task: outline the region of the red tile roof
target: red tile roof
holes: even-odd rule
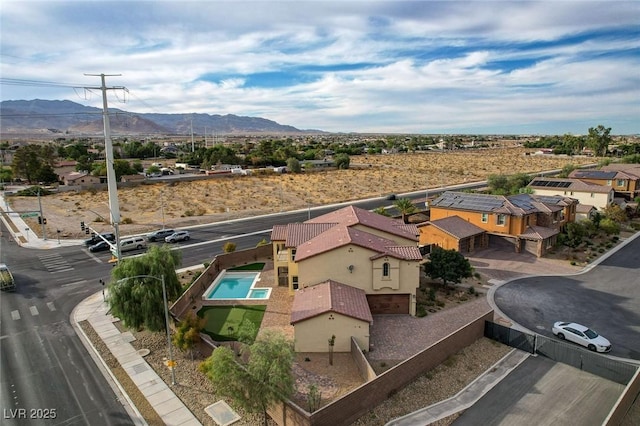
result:
[[[329,312],[333,312],[353,318],[365,321],[371,324],[373,320],[364,290],[349,286],[329,279],[328,281],[298,290],[295,294],[291,312],[291,325],[302,321]]]
[[[555,235],[559,234],[561,232],[558,230],[544,227],[536,226],[528,226],[524,232],[519,235],[519,237],[529,239],[539,240],[543,240]]]
[[[312,219],[304,223],[334,223],[349,226],[360,224],[372,228],[377,229],[405,238],[417,241],[417,237],[419,233],[416,225],[412,224],[405,224],[401,219],[392,219],[382,215],[363,209],[353,206],[349,206]]]

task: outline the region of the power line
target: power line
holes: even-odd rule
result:
[[[47,87],[74,88],[81,88],[84,86],[81,84],[77,84],[56,82],[44,81],[22,79],[6,78],[0,78],[0,84],[3,85],[24,86]]]

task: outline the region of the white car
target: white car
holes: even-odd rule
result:
[[[552,333],[562,340],[567,340],[581,345],[587,347],[590,351],[605,352],[609,352],[611,349],[611,344],[607,339],[585,326],[576,323],[568,322],[555,322],[552,328]]]
[[[168,236],[165,238],[165,242],[170,243],[174,243],[178,241],[187,241],[190,239],[190,235],[188,231],[177,231],[172,234]]]

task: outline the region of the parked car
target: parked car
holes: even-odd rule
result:
[[[587,347],[590,351],[605,352],[609,352],[611,349],[611,343],[605,338],[589,328],[580,324],[569,322],[555,322],[552,328],[552,333],[562,340],[567,340],[581,345]]]
[[[151,242],[160,241],[164,241],[166,237],[171,235],[176,232],[175,230],[171,229],[161,229],[163,230],[158,230],[151,233],[147,235],[147,240]]]
[[[95,252],[104,251],[110,250],[110,246],[107,242],[103,241],[101,241],[96,244],[89,247],[89,251],[91,252]]]
[[[165,241],[169,243],[174,243],[178,241],[187,241],[190,239],[190,235],[188,231],[178,231],[165,238]]]
[[[134,250],[140,250],[146,247],[146,242],[145,238],[141,237],[133,237],[131,238],[124,239],[120,241],[120,251],[123,252]]]
[[[85,240],[85,244],[88,248],[89,247],[93,246],[99,243],[104,241],[101,237],[95,234],[89,239]],[[115,241],[116,238],[114,233],[104,233],[100,234],[103,238],[111,242]]]

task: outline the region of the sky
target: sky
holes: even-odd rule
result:
[[[199,113],[261,117],[298,128],[338,132],[421,134],[586,134],[591,126],[611,127],[614,135],[640,133],[640,1],[410,1],[166,1],[57,1],[0,1],[0,100],[69,100],[88,106],[102,107],[101,91],[83,88],[100,86],[100,78],[84,74],[106,74],[107,87],[126,87],[129,91],[108,90],[109,107],[140,113]]]

